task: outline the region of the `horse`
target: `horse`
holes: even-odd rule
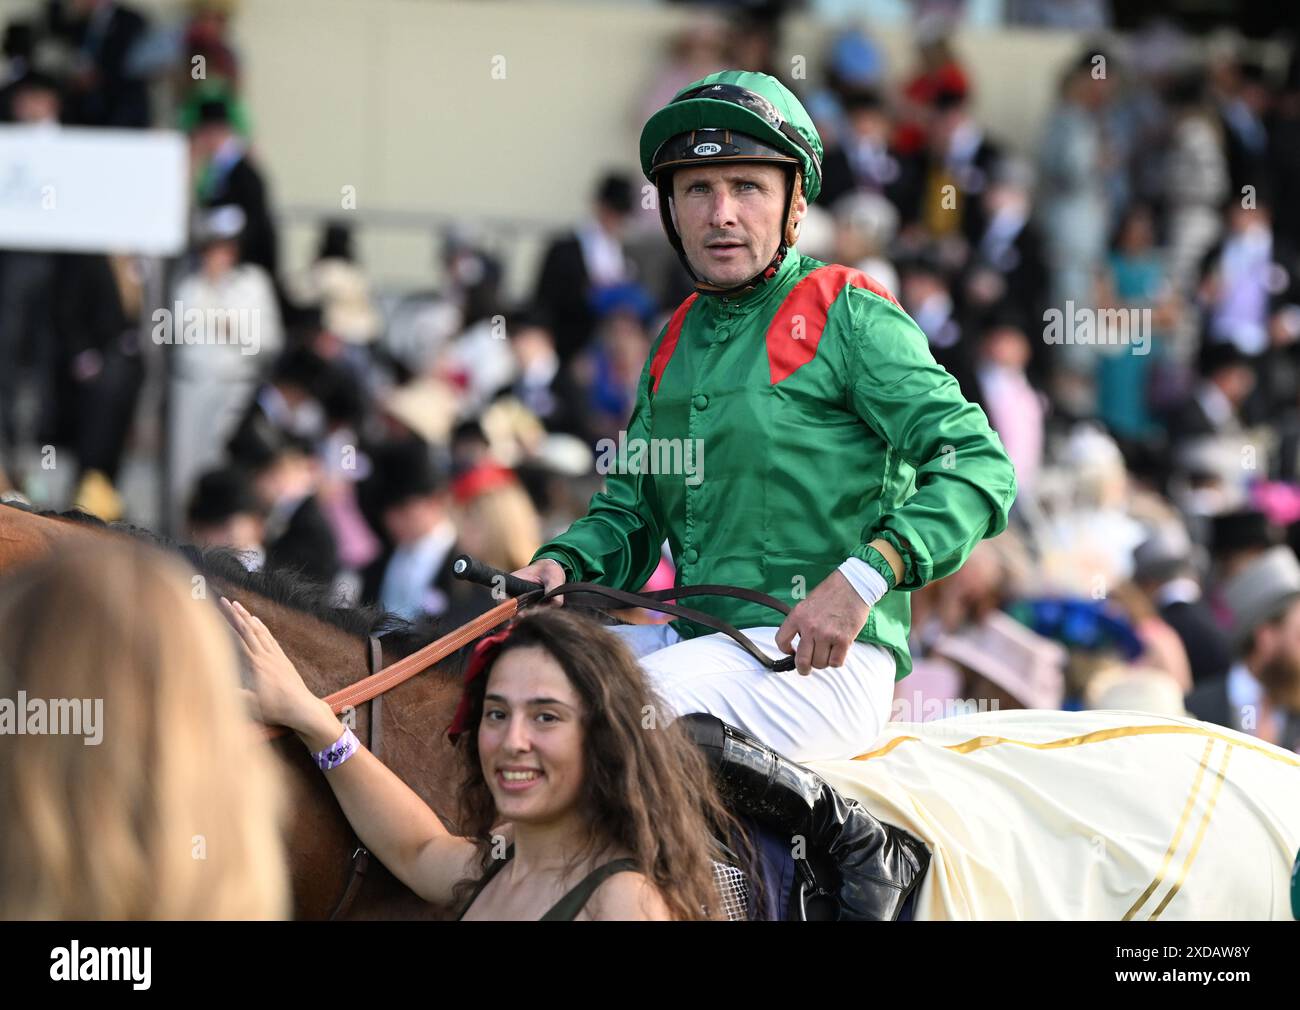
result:
[[[248,572],[232,550],[179,547],[179,551],[196,570],[195,591],[215,601],[217,594],[238,600],[265,622],[314,694],[325,696],[364,678],[375,664],[386,666],[416,651],[435,637],[435,625],[415,625],[373,608],[350,609],[330,606],[321,587],[284,572]],[[295,919],[406,919],[449,918],[451,910],[432,907],[398,881],[376,860],[367,858],[317,766],[298,739],[290,733],[270,742],[283,766],[291,812],[286,835]],[[443,731],[450,723],[460,696],[461,657],[454,656],[388,691],[382,696],[382,760],[437,812],[454,810],[459,761]],[[41,513],[6,501],[0,504],[0,574],[62,546],[75,548],[109,536],[128,536],[166,548],[173,546],[148,531],[122,523],[107,524],[82,512]],[[353,728],[362,742],[373,745],[372,702],[357,707]],[[371,638],[380,642],[381,655],[370,659]]]
[[[1127,712],[1062,712],[1029,710],[960,716],[923,724],[890,723],[870,751],[851,760],[810,762],[807,766],[883,821],[921,838],[933,857],[911,913],[915,919],[1191,919],[1288,918],[1288,880],[1300,841],[1300,756],[1229,729],[1194,720]],[[385,614],[330,608],[315,591],[284,575],[249,574],[230,552],[185,552],[213,591],[238,598],[267,623],[314,692],[323,696],[363,677],[371,635],[382,634],[384,664],[416,650],[427,636]],[[331,918],[354,877],[349,868],[355,837],[304,747],[290,736],[273,743],[287,770],[296,804],[288,840],[296,917]],[[456,757],[443,734],[459,696],[459,665],[452,660],[385,693],[383,760],[437,812],[452,809]],[[111,535],[114,529],[77,514],[54,516],[0,507],[0,573],[65,541]],[[448,911],[427,905],[375,862],[341,918],[446,918]],[[370,739],[369,711],[358,711],[356,730],[364,742]]]

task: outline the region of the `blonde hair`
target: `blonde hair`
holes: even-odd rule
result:
[[[100,743],[74,733],[0,737],[0,919],[280,919],[289,912],[289,890],[281,828],[284,791],[273,757],[261,743],[237,693],[239,668],[233,640],[198,577],[156,549],[125,541],[56,555],[9,577],[0,588],[0,699],[89,699],[101,701]]]
[[[528,565],[533,555],[542,543],[540,519],[526,491],[519,484],[511,482],[483,491],[459,507],[458,525],[474,544],[471,552],[480,560],[503,571],[513,571]]]

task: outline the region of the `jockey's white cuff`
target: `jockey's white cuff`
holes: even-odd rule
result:
[[[866,562],[856,557],[850,557],[837,568],[850,583],[867,605],[874,606],[889,588],[885,578]]]

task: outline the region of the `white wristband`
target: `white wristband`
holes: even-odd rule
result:
[[[850,557],[837,568],[850,583],[867,606],[874,606],[889,589],[888,585],[884,577],[866,562],[858,558]]]

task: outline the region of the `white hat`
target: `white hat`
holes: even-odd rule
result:
[[[1187,718],[1183,691],[1173,677],[1164,670],[1116,666],[1112,671],[1099,673],[1092,678],[1085,692],[1087,707],[1094,710],[1123,710]]]
[[[1300,597],[1300,563],[1290,546],[1280,545],[1269,549],[1257,557],[1227,583],[1224,589],[1224,598],[1234,617],[1232,635],[1235,645],[1241,647],[1255,628],[1279,616],[1293,600]]]

